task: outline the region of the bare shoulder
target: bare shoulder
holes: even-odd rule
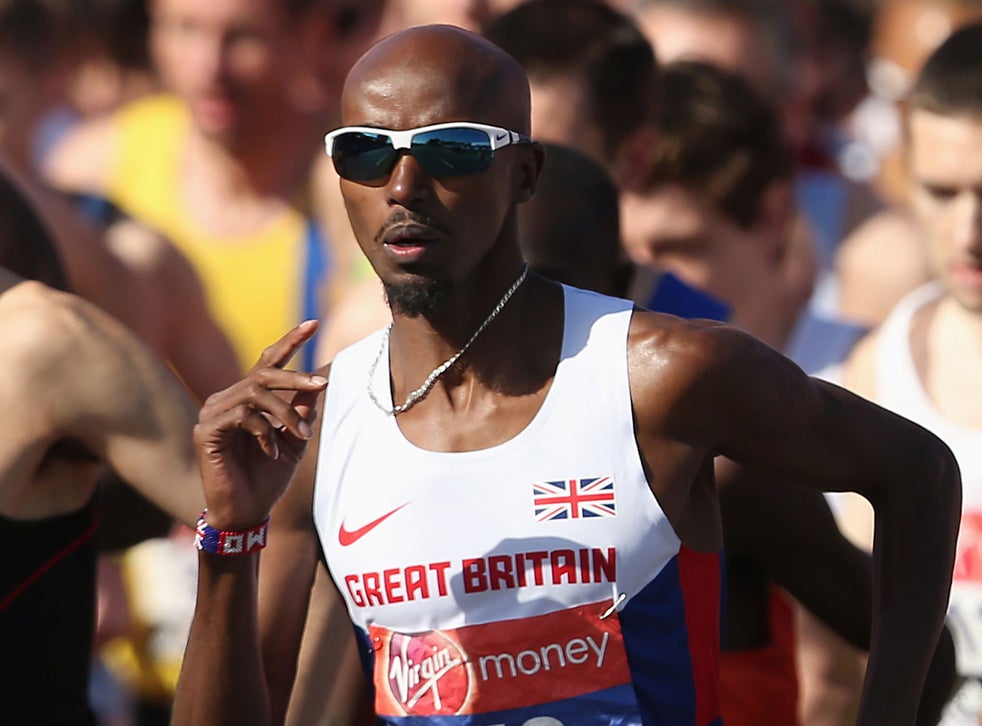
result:
[[[153,288],[167,305],[186,305],[191,301],[203,303],[203,288],[191,262],[164,234],[135,219],[125,217],[110,224],[106,232],[106,244],[113,256],[146,286]]]
[[[842,242],[836,257],[836,266],[840,279],[840,309],[845,316],[871,324],[882,321],[891,308],[908,292],[929,279],[930,273],[922,236],[915,222],[907,213],[894,209],[883,209],[861,224]],[[884,265],[883,260],[890,260],[890,264]]]
[[[121,396],[136,386],[128,385],[135,381],[152,385],[164,378],[164,367],[147,348],[120,323],[99,308],[76,295],[57,291],[34,281],[22,281],[6,290],[0,297],[0,344],[12,369],[12,374],[36,385],[43,385],[51,398],[61,397],[61,405],[76,399],[89,400],[110,390]]]
[[[636,310],[632,318],[628,344],[632,394],[644,393],[647,387],[663,388],[668,385],[684,389],[709,383],[721,376],[730,377],[745,369],[784,357],[755,338],[727,324],[709,320],[688,320],[669,315]]]
[[[173,264],[175,259],[183,258],[163,235],[139,221],[124,217],[112,223],[106,230],[106,242],[111,251],[129,267],[139,272],[146,273],[158,272]]]
[[[693,320],[635,308],[631,323],[628,344],[632,368],[638,362],[646,367],[666,365],[679,356],[700,359],[710,353],[713,347],[720,345],[731,329],[726,324],[710,320]]]
[[[125,376],[127,357],[106,325],[107,316],[91,304],[74,295],[57,291],[33,281],[24,281],[0,294],[0,352],[4,378],[12,390],[44,392],[31,398],[38,412],[47,411],[50,424],[56,428],[71,426],[89,406],[92,399],[122,383],[121,375]]]
[[[84,338],[84,331],[89,327],[88,308],[92,307],[74,295],[60,292],[34,281],[21,281],[10,286],[0,296],[0,343],[8,363],[19,363],[14,368],[19,369],[26,363],[34,373],[63,368],[65,359],[79,348]]]
[[[112,115],[83,122],[68,132],[49,153],[43,164],[42,173],[46,180],[56,188],[76,192],[105,192],[108,186],[110,170],[117,141],[117,129]]]
[[[787,401],[796,401],[805,407],[815,389],[814,382],[787,357],[750,335],[730,325],[713,321],[693,321],[647,312],[635,312],[629,338],[629,365],[632,400],[640,432],[668,435],[713,447],[723,442],[732,434],[733,424],[751,412],[782,410],[787,417],[795,415]],[[765,417],[755,422],[759,426],[770,418]]]

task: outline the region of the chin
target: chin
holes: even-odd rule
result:
[[[390,283],[382,281],[386,300],[393,313],[411,317],[427,317],[437,314],[443,310],[450,292],[450,286],[442,281],[423,278],[417,278],[412,280]]]

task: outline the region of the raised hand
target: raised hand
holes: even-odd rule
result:
[[[289,483],[313,433],[312,426],[316,413],[315,401],[328,383],[322,376],[283,369],[300,346],[316,333],[317,323],[311,320],[302,323],[264,351],[258,362],[241,381],[209,397],[200,411],[194,437],[208,511],[207,522],[218,530],[242,530],[256,525],[264,520]]]

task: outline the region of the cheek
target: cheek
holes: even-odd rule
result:
[[[341,187],[345,210],[353,233],[360,246],[364,248],[367,242],[371,242],[383,222],[382,212],[374,212],[376,206],[373,202],[371,195],[365,192],[371,191],[356,184],[341,181]]]
[[[436,204],[446,211],[448,220],[457,230],[468,235],[483,232],[490,232],[495,235],[502,225],[506,215],[513,206],[512,181],[504,169],[493,168],[481,174],[446,179],[436,185]]]
[[[666,258],[663,264],[663,268],[671,272],[691,286],[718,296],[724,295],[726,291],[722,287],[717,270],[705,259],[699,256],[691,256]]]
[[[638,200],[632,192],[625,192],[621,197],[620,203],[621,237],[622,246],[631,261],[635,264],[645,266],[652,266],[655,262],[654,252],[647,227],[644,203]]]
[[[926,199],[915,199],[914,209],[922,231],[927,248],[929,258],[936,263],[946,255],[948,245],[953,233],[956,222],[954,212],[950,205],[945,205]]]
[[[655,258],[655,265],[671,272],[691,286],[708,293],[731,305],[742,296],[742,291],[748,281],[740,259],[730,260],[710,249],[702,248],[687,250],[683,253],[667,255]]]
[[[203,52],[198,44],[183,36],[174,32],[160,31],[153,40],[151,47],[153,61],[166,87],[178,93],[184,93],[193,87],[196,78],[201,77],[201,68],[206,65],[207,60],[203,61],[207,51]]]

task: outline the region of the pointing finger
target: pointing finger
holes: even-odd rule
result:
[[[314,320],[305,320],[288,332],[284,336],[264,350],[258,361],[253,367],[250,372],[269,367],[282,368],[293,357],[297,350],[315,334],[318,328],[318,322]]]

